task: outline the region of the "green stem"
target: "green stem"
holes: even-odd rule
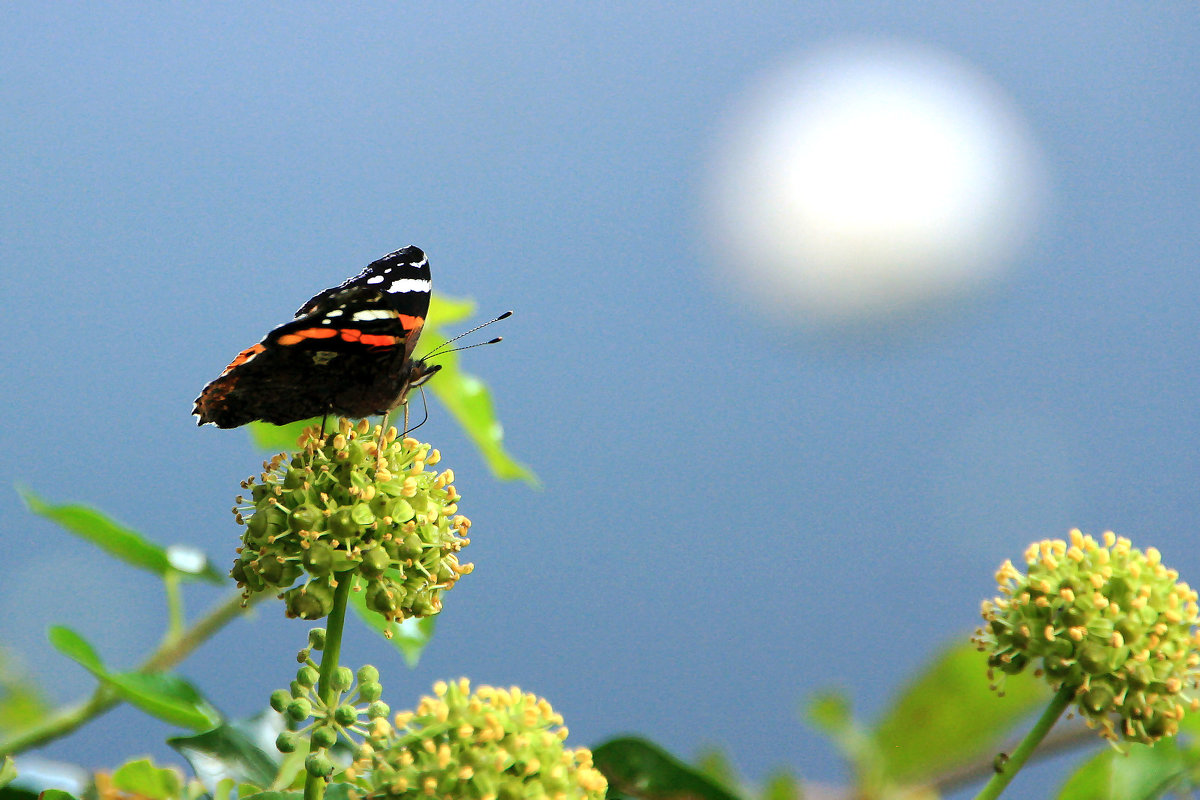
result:
[[[997,765],[995,773],[977,796],[975,800],[995,800],[1024,765],[1030,756],[1046,736],[1074,697],[1077,687],[1064,685],[1058,691],[1033,727],[1020,742],[1012,754],[1004,762]]]
[[[317,689],[319,698],[327,708],[332,708],[337,694],[333,687],[332,678],[339,664],[340,650],[348,599],[354,580],[354,570],[334,574],[337,584],[333,597],[333,604],[328,619],[324,649],[322,651]],[[304,792],[304,800],[321,800],[324,794],[326,782],[324,778],[315,776],[310,773],[306,777]],[[310,743],[310,755],[314,752]]]
[[[47,743],[70,733],[117,705],[121,700],[118,694],[106,684],[101,684],[88,699],[57,708],[43,717],[37,724],[17,732],[8,739],[0,740],[0,753],[15,754]],[[244,612],[242,595],[240,591],[230,597],[177,636],[168,636],[143,662],[138,669],[144,673],[160,672],[170,668],[184,659],[197,647],[230,621]],[[247,605],[252,605],[265,595],[261,593],[250,597]]]
[[[183,633],[186,621],[184,613],[179,574],[173,571],[168,571],[163,577],[168,613],[168,626],[165,640],[169,642]]]

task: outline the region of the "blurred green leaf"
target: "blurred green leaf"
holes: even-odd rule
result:
[[[17,775],[15,763],[10,755],[0,755],[0,788],[7,786]]]
[[[10,731],[29,726],[49,713],[50,706],[32,679],[0,648],[0,731]]]
[[[48,789],[41,792],[38,796],[38,800],[79,800],[75,796],[66,791],[55,789]]]
[[[270,786],[276,775],[277,767],[275,761],[252,742],[249,737],[229,724],[223,724],[213,729],[193,736],[169,738],[166,743],[187,758],[195,770],[212,771],[212,762],[203,759],[215,760],[223,769],[227,776],[239,782],[250,783],[261,787]],[[199,764],[195,761],[198,757],[202,759]]]
[[[422,652],[431,640],[436,626],[436,616],[406,620],[400,623],[390,622],[385,619],[377,612],[370,610],[366,607],[366,591],[352,591],[349,596],[351,606],[362,620],[371,628],[384,635],[401,654],[410,668],[414,668],[418,663]]]
[[[1120,753],[1111,748],[1104,748],[1075,772],[1066,782],[1058,795],[1058,800],[1151,800],[1165,796],[1167,792],[1178,789],[1189,770],[1186,759],[1173,739],[1163,739],[1153,746],[1141,745],[1124,745],[1128,753]]]
[[[176,769],[156,767],[149,759],[141,759],[123,764],[112,775],[113,785],[120,790],[154,800],[163,800],[179,797],[183,786],[183,777]]]
[[[48,638],[50,642],[59,652],[83,666],[98,677],[106,677],[107,673],[97,652],[81,635],[64,626],[51,626],[48,630]]]
[[[28,490],[20,490],[21,497],[31,511],[58,524],[65,529],[92,543],[113,557],[135,567],[163,576],[172,571],[186,581],[202,578],[211,582],[222,583],[225,579],[212,568],[197,573],[175,570],[165,549],[150,541],[140,534],[117,523],[101,512],[83,505],[50,505]]]
[[[296,791],[265,791],[239,796],[241,800],[298,800],[303,797],[303,793]],[[325,797],[329,798],[330,794],[327,790]],[[331,785],[330,789],[334,788]]]
[[[125,672],[109,674],[106,679],[126,701],[148,714],[174,725],[198,731],[207,730],[221,722],[221,715],[200,694],[191,684],[179,676],[168,673],[149,673]]]
[[[109,672],[93,647],[77,633],[63,626],[52,626],[49,630],[49,638],[53,646],[65,655],[83,666],[96,677],[112,687],[126,701],[148,714],[171,724],[196,730],[208,729],[221,720],[219,715],[191,684],[179,677],[168,673]]]
[[[805,710],[806,718],[816,727],[830,735],[839,735],[848,732],[854,724],[849,699],[845,694],[836,690],[826,690],[813,693],[808,700]]]
[[[1046,685],[1029,674],[1006,676],[1003,697],[990,689],[987,677],[986,654],[978,652],[972,644],[965,642],[946,649],[909,683],[875,727],[873,737],[887,777],[899,783],[915,783],[927,781],[946,768],[960,764],[993,748],[1011,726],[1035,708],[1048,702],[1051,692]]]
[[[739,800],[736,796],[697,770],[688,766],[657,746],[643,739],[629,737],[613,739],[593,749],[594,764],[606,777],[610,785],[610,792],[615,790],[626,796],[651,800]]]
[[[737,786],[740,780],[726,754],[721,750],[715,747],[708,747],[703,749],[694,760],[695,768],[700,772],[722,786]]]
[[[457,353],[439,355],[436,360],[442,369],[428,385],[431,391],[449,411],[479,450],[492,473],[502,480],[520,479],[536,486],[538,480],[529,468],[512,458],[504,448],[502,427],[496,417],[489,390],[479,378],[460,370]],[[473,302],[434,295],[420,341],[421,350],[427,354],[446,342],[445,326],[462,321],[474,313],[475,306]],[[319,418],[277,426],[259,422],[250,423],[250,432],[257,446],[274,451],[295,449],[298,436],[306,426],[319,423]],[[392,419],[390,423],[401,427],[403,419]]]
[[[797,778],[789,772],[783,771],[774,773],[768,778],[762,793],[762,800],[801,800],[803,793],[801,784]]]

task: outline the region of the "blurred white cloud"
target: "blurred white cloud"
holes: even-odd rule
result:
[[[1011,262],[1031,235],[1045,193],[1041,159],[1023,120],[1000,89],[962,60],[927,48],[894,42],[855,41],[829,45],[769,70],[748,88],[729,113],[711,164],[707,222],[722,286],[742,287],[774,317],[800,324],[878,321],[935,308],[984,286]]]

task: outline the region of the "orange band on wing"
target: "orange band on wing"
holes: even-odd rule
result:
[[[395,345],[400,341],[399,337],[387,335],[361,335],[358,341],[369,346],[391,346]]]
[[[418,316],[399,314],[398,317],[405,330],[410,332],[423,326],[425,319],[423,316]]]
[[[309,328],[280,336],[277,340],[280,345],[291,345],[296,344],[307,339],[322,339],[334,337],[338,335],[338,331],[330,328]]]
[[[226,374],[238,366],[248,361],[265,350],[265,346],[260,343],[242,351],[235,358],[225,369],[222,373],[222,375]]]

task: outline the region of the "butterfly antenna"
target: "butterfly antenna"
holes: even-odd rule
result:
[[[506,319],[514,313],[510,310],[503,313],[498,316],[471,329],[457,335],[438,346],[434,350],[422,357],[422,360],[428,360],[434,357],[486,345],[496,344],[503,340],[501,336],[488,341],[458,348],[446,349],[454,342],[496,322]]]

